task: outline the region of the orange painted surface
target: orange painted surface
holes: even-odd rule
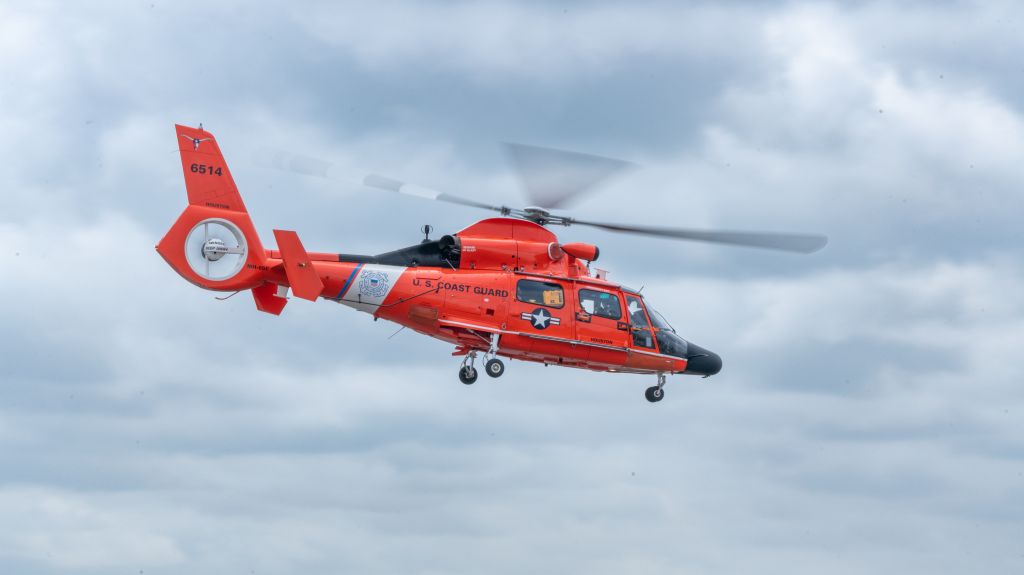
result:
[[[274,234],[281,251],[285,273],[294,294],[298,297],[309,300],[314,301],[318,298],[324,289],[324,285],[314,268],[300,240],[294,231],[274,230]]]
[[[491,334],[500,334],[499,355],[516,359],[595,370],[643,373],[680,372],[686,368],[686,360],[635,345],[626,296],[619,285],[591,276],[583,260],[591,261],[599,255],[596,245],[577,243],[561,246],[552,231],[526,220],[489,217],[455,234],[461,243],[459,267],[405,267],[343,261],[336,253],[306,252],[295,232],[274,231],[280,249],[264,250],[214,137],[209,132],[176,125],[189,204],[157,246],[158,253],[185,279],[205,289],[224,291],[252,290],[259,311],[280,315],[287,301],[282,295],[289,288],[299,297],[337,301],[457,346],[455,354],[488,350]],[[228,278],[210,279],[195,271],[198,253],[186,254],[186,238],[205,222],[225,222],[243,236],[247,248],[237,273]]]

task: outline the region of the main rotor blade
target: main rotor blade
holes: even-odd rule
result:
[[[351,185],[360,185],[416,197],[440,201],[494,211],[507,215],[512,211],[508,208],[486,204],[429,188],[405,182],[376,174],[368,174],[360,181],[353,179],[351,175],[347,177],[335,169],[336,164],[325,160],[272,148],[265,147],[258,151],[255,161],[262,166],[299,174],[341,181]]]
[[[506,144],[505,148],[517,168],[534,205],[541,208],[557,208],[615,174],[634,165],[629,162],[574,152],[516,144]],[[616,232],[694,241],[753,247],[803,253],[812,253],[824,247],[829,239],[822,235],[763,232],[711,231],[586,221],[560,215],[544,214],[542,224],[584,225]],[[334,163],[281,150],[265,148],[256,161],[262,165],[286,171],[341,181],[407,195],[487,210],[535,221],[533,211],[492,205],[375,174],[368,174],[360,183],[338,173]]]
[[[575,199],[585,194],[612,176],[634,166],[631,162],[588,154],[514,143],[505,143],[504,147],[506,154],[517,173],[531,205],[549,209],[566,207]]]
[[[421,198],[435,200],[494,211],[506,214],[510,213],[510,208],[486,204],[429,188],[374,174],[369,174],[363,179],[363,184],[369,187]]]
[[[828,243],[828,238],[823,235],[763,232],[715,231],[604,223],[569,219],[569,223],[576,225],[584,225],[616,232],[637,234],[658,237],[752,247],[810,254],[821,249]]]
[[[290,152],[277,148],[262,146],[255,150],[252,159],[258,166],[309,176],[340,181],[350,185],[360,185],[358,180],[338,169],[335,163],[318,158]]]

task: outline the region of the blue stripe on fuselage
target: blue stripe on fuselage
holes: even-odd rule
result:
[[[348,278],[343,285],[338,295],[334,299],[340,302],[350,287],[355,277],[364,264],[360,263],[353,270]]]

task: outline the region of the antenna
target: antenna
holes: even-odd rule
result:
[[[428,224],[426,224],[421,227],[421,231],[424,235],[424,238],[421,243],[425,243],[430,242],[429,235],[434,229]]]

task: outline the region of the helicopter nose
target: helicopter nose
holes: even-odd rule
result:
[[[692,343],[688,342],[687,355],[687,366],[683,373],[707,376],[716,374],[722,369],[722,360],[720,356],[713,352]]]

